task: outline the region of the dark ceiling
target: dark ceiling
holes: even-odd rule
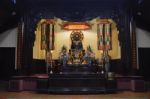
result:
[[[20,5],[18,8],[17,4],[17,1],[20,1],[18,0],[0,0],[0,33],[1,33],[11,28],[16,27],[18,22],[20,19],[20,14],[19,9],[20,11]],[[150,31],[150,10],[149,12],[150,6],[150,1],[148,0],[136,0],[135,4],[133,4],[134,14],[134,18],[136,22],[136,25],[139,27],[148,31]],[[63,5],[63,4],[62,0],[61,0],[61,4],[59,0],[51,0],[47,0],[47,1],[51,2],[49,1],[55,1],[55,3],[53,5],[54,7],[56,2],[57,1],[58,1],[59,4]],[[82,3],[86,2],[86,0],[79,0],[75,0],[78,1]],[[93,0],[93,1],[91,0],[93,2],[97,1],[98,2],[101,0]],[[30,1],[34,2],[32,1],[37,2],[37,0],[32,0]],[[24,0],[19,0],[22,2]],[[87,0],[87,1],[91,1],[89,0]],[[42,0],[45,1],[46,1],[46,0]],[[68,0],[63,0],[66,1]]]
[[[18,11],[17,13],[16,5],[11,1],[13,0],[0,0],[0,33],[1,33],[8,29],[15,27],[17,25],[19,18]]]
[[[138,1],[138,5],[135,9],[135,13],[134,16],[136,21],[136,25],[139,27],[148,31],[150,31],[150,0],[140,0]]]

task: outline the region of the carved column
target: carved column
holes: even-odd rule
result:
[[[137,53],[136,40],[136,34],[135,27],[135,23],[132,19],[131,21],[131,25],[130,23],[131,27],[130,25],[131,31],[131,54],[132,52],[131,59],[132,59],[131,62],[133,71],[137,70],[138,69],[137,60]]]
[[[23,38],[23,34],[22,36],[23,30],[22,32],[23,27],[21,22],[18,23],[18,27],[17,40],[17,51],[15,52],[17,52],[16,56],[17,54],[16,60],[17,58],[16,62],[16,66],[17,64],[16,69],[21,69],[22,63],[22,52]]]

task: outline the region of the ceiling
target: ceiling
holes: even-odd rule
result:
[[[150,32],[150,10],[149,12],[150,6],[150,0],[140,0],[138,1],[138,5],[135,9],[135,13],[134,16],[136,21],[136,25],[141,28],[146,30]]]
[[[17,0],[0,0],[0,33],[2,33],[7,30],[9,29],[17,26],[18,22],[20,19],[20,11],[19,13],[20,8],[18,7],[16,3],[17,3]],[[150,31],[150,11],[149,13],[150,5],[150,0],[136,0],[136,3],[133,8],[134,10],[134,18],[136,22],[136,25],[139,27],[148,31]],[[49,2],[52,1],[56,1],[60,4],[62,5],[63,4],[62,0],[61,0],[61,4],[59,0],[58,1],[56,0],[49,0]],[[82,3],[86,2],[87,0],[79,0],[77,1],[82,1]],[[99,2],[101,0],[93,0],[92,2],[95,1]],[[36,1],[37,3],[37,0],[31,0],[35,2]],[[20,0],[21,2],[24,0]],[[53,5],[55,6],[55,2]],[[47,0],[42,0],[45,1]],[[66,1],[68,0],[64,0]],[[88,0],[89,1],[91,0]]]
[[[17,26],[17,25],[19,18],[15,4],[10,0],[0,0],[0,33],[1,33],[7,30],[16,26]]]

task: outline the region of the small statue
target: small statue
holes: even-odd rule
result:
[[[67,51],[67,48],[64,46],[63,45],[60,55],[60,59],[63,64],[63,66],[65,66],[69,58]]]
[[[84,60],[86,60],[89,65],[90,63],[90,66],[92,62],[95,58],[95,52],[94,54],[90,46],[89,47],[88,45],[87,50],[84,56]]]

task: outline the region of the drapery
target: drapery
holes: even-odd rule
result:
[[[54,49],[54,26],[55,25],[51,24],[42,23],[41,26],[41,50],[44,50],[49,51]]]
[[[33,52],[33,59],[46,59],[47,55],[49,55],[48,52],[49,54],[51,50],[54,50],[54,44],[55,34],[54,36],[55,29],[54,29],[55,27],[53,23],[49,21],[42,19],[44,20],[40,21],[37,27],[37,30],[35,32],[36,35],[34,43]]]
[[[97,34],[98,32],[97,36],[98,34],[98,50],[111,50],[111,41],[112,43],[111,38],[111,24],[109,23],[102,23],[98,24],[97,30],[98,28]]]
[[[98,24],[98,48],[99,50],[103,50],[104,46],[104,28],[103,30],[104,25],[102,24]]]
[[[105,42],[104,40],[105,44],[104,42],[105,46],[105,50],[111,50],[111,25],[112,24],[108,23],[106,24],[105,25],[105,35],[104,33],[105,40],[104,38]]]

